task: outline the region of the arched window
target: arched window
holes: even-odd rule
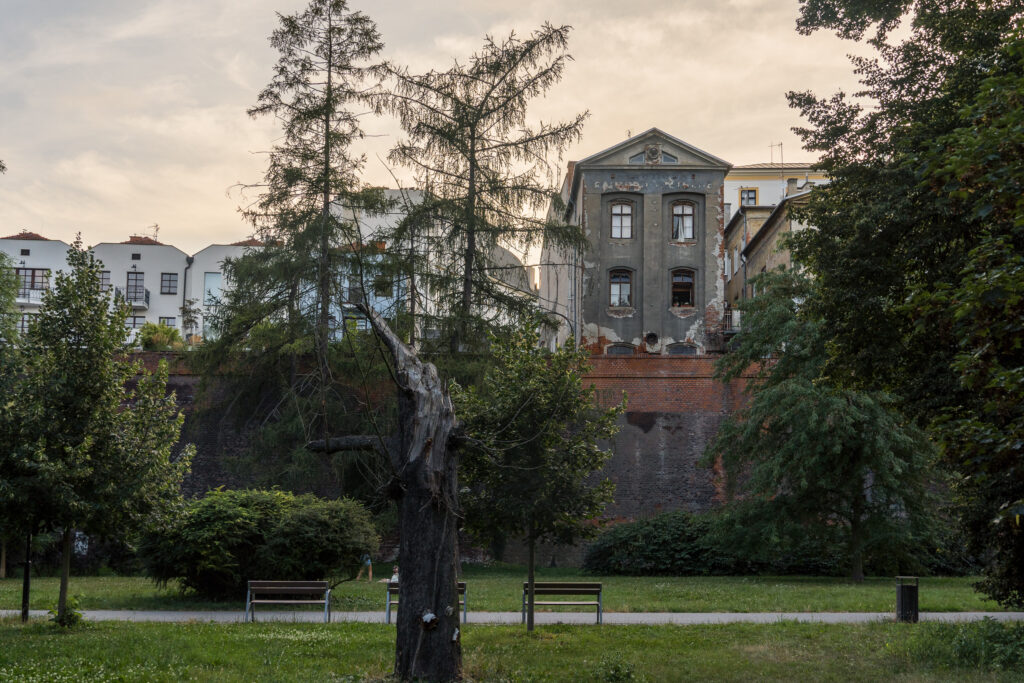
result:
[[[621,344],[606,346],[606,355],[634,355],[634,347],[630,345]]]
[[[632,238],[633,219],[633,202],[623,201],[611,203],[611,237],[614,239],[628,239]]]
[[[667,351],[669,355],[693,356],[697,355],[697,350],[695,346],[683,343],[678,343],[667,346]]]
[[[613,307],[632,307],[632,293],[631,288],[632,272],[624,269],[618,270],[612,270],[609,275],[609,290],[610,296],[609,305]]]
[[[694,281],[694,271],[686,269],[676,269],[671,272],[671,307],[691,307],[695,305]]]
[[[695,239],[695,232],[694,228],[695,218],[695,206],[692,202],[680,201],[672,204],[672,240],[690,240]]]

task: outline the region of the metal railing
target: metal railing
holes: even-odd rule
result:
[[[139,309],[148,309],[150,304],[150,291],[142,287],[133,287],[122,289],[118,287],[115,290],[115,296],[120,296],[134,308]]]

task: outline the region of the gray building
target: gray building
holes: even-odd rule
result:
[[[552,217],[583,227],[588,242],[585,250],[560,250],[545,244],[541,260],[540,299],[564,324],[547,339],[550,344],[561,344],[570,333],[594,353],[610,355],[698,355],[721,344],[720,328],[725,299],[722,273],[724,216],[723,187],[730,164],[654,127],[641,134],[570,165],[561,193],[562,206],[552,207]]]

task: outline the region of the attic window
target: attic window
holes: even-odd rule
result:
[[[678,158],[663,151],[662,156],[662,163],[678,163]]]
[[[645,160],[645,153],[640,153],[630,157],[628,161],[629,164],[643,164]]]
[[[132,253],[131,256],[131,260],[136,261],[141,260],[141,253]]]
[[[23,256],[29,256],[30,254],[30,249],[29,249],[24,248],[20,250],[20,255]]]

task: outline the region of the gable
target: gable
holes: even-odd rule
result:
[[[658,166],[714,168],[725,169],[731,167],[729,163],[656,128],[647,131],[577,162],[577,166],[618,166],[629,167]]]

